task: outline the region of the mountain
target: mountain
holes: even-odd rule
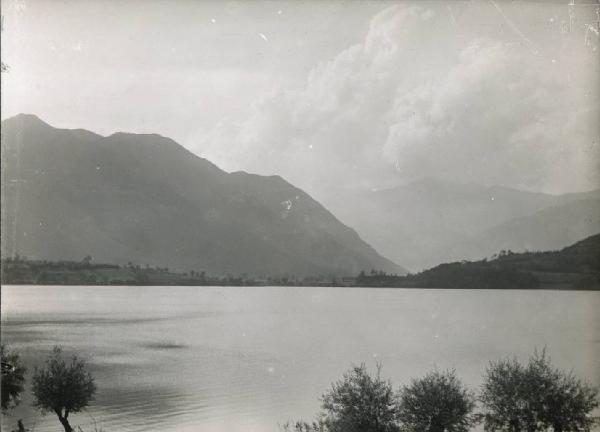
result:
[[[375,268],[403,274],[404,269],[383,257],[309,195],[277,176],[265,177],[241,172],[227,173],[208,161],[194,155],[172,140],[158,135],[118,133],[105,137],[81,129],[71,130],[53,128],[35,116],[22,114],[2,122],[2,223],[1,250],[3,257],[19,254],[33,259],[72,260],[91,255],[95,261],[119,263],[131,262],[218,274],[228,273],[239,274],[355,274],[362,269]]]
[[[556,250],[582,239],[600,232],[600,199],[580,199],[568,203],[544,209],[529,216],[515,218],[480,233],[464,241],[459,241],[450,248],[447,253],[458,259],[473,259],[478,256],[490,256],[502,250],[525,251]]]
[[[505,187],[455,183],[429,178],[399,187],[357,194],[339,195],[337,200],[327,201],[328,207],[344,222],[354,227],[364,239],[385,255],[415,271],[432,267],[440,263],[465,259],[476,259],[496,253],[503,249],[516,251],[556,249],[600,232],[600,213],[598,209],[600,198],[600,190],[582,193],[555,195],[522,191]]]

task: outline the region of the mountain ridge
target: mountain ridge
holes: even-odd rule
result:
[[[31,115],[21,115],[2,121],[2,255],[6,257],[16,253],[36,258],[75,259],[91,254],[95,260],[120,263],[129,261],[166,266],[183,270],[205,270],[213,273],[290,274],[354,274],[362,268],[382,268],[403,274],[404,269],[383,257],[319,203],[282,178],[225,172],[209,161],[195,155],[171,139],[157,134],[135,134],[119,132],[106,136],[79,129],[57,129]]]

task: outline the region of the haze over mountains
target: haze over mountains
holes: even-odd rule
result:
[[[478,259],[491,256],[503,249],[518,252],[528,250],[557,250],[600,232],[600,190],[560,195],[527,192],[504,187],[457,183],[428,178],[403,186],[390,189],[338,196],[340,199],[327,202],[328,207],[344,222],[355,228],[362,237],[384,255],[414,271],[432,267],[443,262]]]
[[[264,177],[243,172],[227,173],[208,161],[194,155],[170,139],[157,135],[142,135],[119,133],[104,137],[85,130],[55,129],[33,115],[21,115],[2,121],[2,256],[18,254],[37,259],[80,259],[89,254],[96,261],[123,263],[130,262],[212,273],[255,274],[355,274],[362,269],[374,268],[401,274],[404,269],[383,257],[311,197],[278,176]]]
[[[342,195],[326,202],[333,214],[301,190],[277,176],[261,176],[240,172],[228,173],[163,136],[119,133],[104,137],[88,131],[53,128],[33,115],[21,115],[2,121],[2,256],[18,254],[40,259],[80,259],[89,254],[97,261],[147,264],[177,269],[239,274],[351,275],[370,268],[400,274],[406,271],[398,263],[415,272],[444,262],[479,259],[504,250],[556,250],[600,232],[600,191],[559,195],[526,192],[504,187],[454,183],[430,178],[391,189]]]

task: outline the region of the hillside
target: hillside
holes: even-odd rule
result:
[[[33,259],[78,260],[89,254],[98,262],[124,263],[131,262],[184,270],[206,271],[215,274],[355,274],[362,268],[375,268],[402,273],[402,268],[384,258],[310,196],[277,176],[265,177],[243,173],[227,173],[208,161],[194,155],[170,139],[157,135],[118,133],[105,137],[83,130],[55,129],[33,115],[20,115],[2,122],[2,229],[1,250],[3,258],[19,254]]]
[[[583,193],[559,195],[528,192],[504,187],[456,183],[429,178],[398,187],[356,194],[341,195],[327,203],[330,209],[344,222],[354,227],[363,238],[385,255],[415,271],[434,266],[440,263],[465,259],[477,259],[488,256],[501,249],[510,249],[514,251],[558,249],[600,232],[600,190]]]
[[[515,253],[508,251],[503,251],[495,258],[491,260],[484,259],[479,261],[463,261],[442,264],[414,275],[397,276],[374,272],[369,275],[362,273],[357,279],[356,284],[362,286],[413,287],[426,288],[509,289],[530,289],[534,288],[553,289],[600,289],[600,234],[590,237],[558,251]]]

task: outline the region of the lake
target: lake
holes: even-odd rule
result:
[[[454,368],[465,383],[477,390],[488,361],[508,356],[525,359],[537,348],[546,347],[555,365],[569,370],[596,385],[600,385],[600,292],[486,291],[282,287],[81,287],[3,286],[1,339],[21,354],[31,372],[55,345],[62,345],[67,353],[76,352],[88,360],[98,386],[97,396],[87,412],[73,416],[72,423],[93,432],[95,423],[105,431],[278,431],[278,424],[290,419],[312,419],[319,408],[319,396],[352,365],[363,362],[373,371],[378,361],[383,364],[383,375],[390,378],[396,387],[435,368]],[[2,420],[3,430],[15,427],[17,418],[23,418],[26,426],[38,432],[61,430],[55,415],[42,416],[32,409],[28,395],[18,409]]]

